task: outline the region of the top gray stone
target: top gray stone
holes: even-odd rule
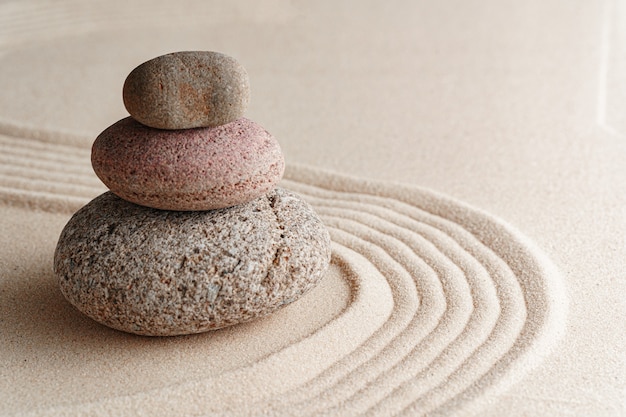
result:
[[[141,64],[128,75],[123,88],[123,98],[125,106],[132,117],[144,125],[161,129],[185,129],[199,127],[212,127],[226,124],[243,116],[250,99],[249,82],[246,70],[233,58],[217,52],[199,51],[188,51],[172,53],[160,56]]]

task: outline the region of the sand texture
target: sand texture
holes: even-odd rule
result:
[[[419,188],[355,179],[298,165],[289,170],[282,185],[297,192],[310,202],[331,231],[337,268],[347,270],[341,277],[349,289],[347,305],[325,325],[312,330],[302,338],[246,365],[232,360],[232,370],[191,382],[182,375],[162,377],[151,390],[135,392],[139,376],[131,376],[112,390],[93,391],[93,399],[85,402],[80,375],[65,374],[74,390],[61,386],[40,386],[37,412],[55,414],[88,412],[95,415],[115,415],[137,407],[147,412],[157,412],[167,404],[174,404],[180,413],[209,412],[237,415],[254,415],[261,410],[277,415],[306,415],[317,412],[339,415],[367,412],[418,414],[479,410],[488,393],[498,392],[538,363],[562,333],[567,303],[559,274],[551,262],[520,233],[492,216],[450,198]],[[41,204],[36,179],[24,179],[32,188],[1,195],[7,201],[23,205],[36,204],[53,212],[78,209],[87,196],[99,192],[100,186],[67,189],[47,198],[49,205]],[[18,341],[35,339],[37,334],[22,334],[22,338],[6,340],[14,363],[23,366],[16,358],[23,354],[25,346]],[[71,163],[48,162],[77,172],[87,172],[88,159],[77,158]],[[12,388],[15,411],[29,408],[24,393]],[[58,183],[88,182],[89,174],[59,175]],[[55,155],[52,144],[43,152],[30,151],[33,161]],[[19,316],[20,303],[8,304],[6,316]],[[238,343],[245,343],[247,334],[234,328]],[[298,310],[299,320],[310,320],[309,311]],[[13,333],[20,322],[9,321],[6,332]],[[63,342],[46,348],[63,353]],[[148,353],[152,341],[137,342]],[[95,332],[112,333],[107,329],[90,325]],[[9,299],[19,300],[19,290],[13,290]],[[290,331],[277,323],[279,335]],[[58,389],[68,392],[59,402]],[[121,359],[114,354],[109,367]],[[17,385],[28,391],[32,388],[26,383]],[[14,140],[14,150],[24,143]],[[199,398],[218,398],[208,403]],[[273,377],[279,369],[282,378]],[[328,296],[319,290],[317,297]],[[113,377],[104,372],[102,379]]]
[[[100,2],[26,0],[0,3],[0,289],[0,415],[59,415],[392,416],[626,416],[626,267],[626,101],[623,92],[626,9],[618,0],[565,2],[560,0],[499,1],[304,2],[284,0],[229,2],[185,0],[178,2],[118,1]],[[332,244],[331,266],[316,288],[276,313],[247,323],[198,335],[151,339],[109,329],[80,314],[62,297],[52,270],[54,247],[71,214],[106,189],[90,168],[90,147],[100,131],[128,115],[121,100],[123,80],[140,63],[168,52],[212,49],[235,57],[248,71],[252,99],[245,115],[270,131],[280,144],[287,166],[281,187],[302,195],[329,228]]]

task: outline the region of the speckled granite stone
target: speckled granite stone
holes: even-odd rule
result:
[[[245,118],[217,127],[180,130],[163,130],[147,127],[128,117],[117,122],[101,133],[93,144],[91,162],[97,175],[112,192],[129,201],[145,206],[167,210],[207,210],[227,207],[247,202],[268,192],[281,180],[284,170],[284,158],[278,142],[263,127]]]
[[[163,129],[183,129],[216,126],[227,123],[242,117],[248,105],[250,97],[249,81],[247,72],[235,59],[221,53],[204,51],[186,51],[173,53],[157,57],[138,66],[128,75],[123,88],[123,100],[127,110],[135,119],[148,126]]]
[[[79,310],[96,321],[117,329],[143,335],[175,335],[196,333],[244,322],[267,314],[297,299],[320,280],[330,261],[330,240],[327,230],[308,204],[291,192],[279,188],[246,204],[225,209],[202,212],[177,212],[156,210],[132,204],[108,192],[96,198],[77,212],[64,228],[57,245],[54,260],[54,269],[64,296]]]

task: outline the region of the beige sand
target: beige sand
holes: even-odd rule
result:
[[[256,415],[352,415],[586,415],[613,416],[626,414],[625,293],[626,179],[622,80],[625,9],[616,1],[596,2],[531,1],[399,2],[393,7],[382,3],[336,2],[294,3],[280,0],[223,5],[191,0],[169,4],[114,2],[92,5],[75,2],[22,1],[0,4],[0,229],[0,414],[92,415]],[[143,338],[109,330],[80,315],[63,300],[50,269],[56,239],[71,212],[104,189],[89,167],[89,144],[103,128],[126,115],[121,100],[122,81],[136,64],[168,51],[214,49],[236,56],[251,74],[252,100],[248,116],[272,131],[285,151],[289,171],[283,185],[309,199],[331,229],[334,245],[333,267],[317,290],[272,317],[221,331],[191,337]]]

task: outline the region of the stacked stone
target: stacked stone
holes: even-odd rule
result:
[[[101,133],[92,146],[92,164],[95,172],[110,190],[93,200],[75,214],[64,228],[56,248],[54,266],[63,295],[79,310],[96,321],[117,329],[143,335],[176,335],[202,332],[244,322],[268,314],[297,299],[320,280],[330,261],[330,239],[325,227],[309,205],[296,195],[275,186],[283,176],[284,160],[278,142],[261,126],[243,117],[249,101],[249,81],[245,69],[233,58],[214,52],[179,52],[158,57],[139,66],[130,73],[123,87],[124,103],[131,116],[117,122]]]

